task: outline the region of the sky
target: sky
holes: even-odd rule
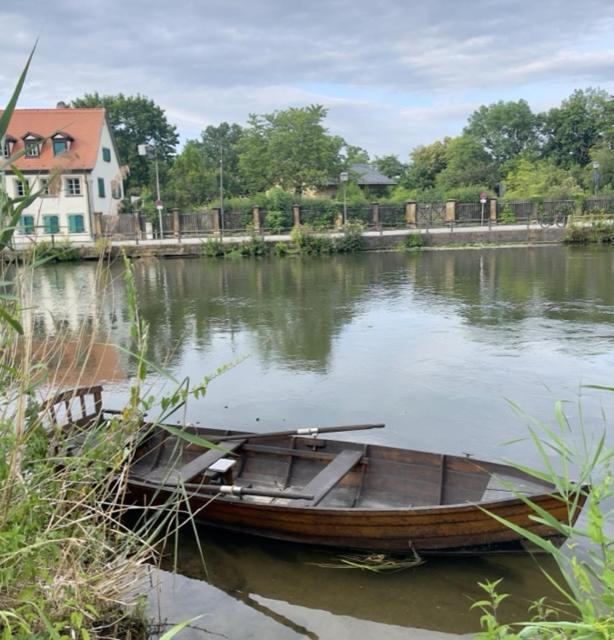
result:
[[[4,105],[37,37],[38,47],[19,107],[51,107],[90,92],[144,94],[165,109],[169,121],[177,126],[182,140],[198,137],[204,127],[225,121],[245,124],[250,113],[260,113],[317,103],[329,109],[325,124],[332,133],[366,149],[372,157],[393,153],[406,162],[413,147],[460,133],[470,114],[482,104],[525,98],[536,112],[557,105],[576,88],[600,87],[614,94],[614,0],[429,0],[211,0],[1,0],[0,23],[3,34],[0,103]]]

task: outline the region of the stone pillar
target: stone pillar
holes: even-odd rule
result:
[[[492,222],[496,222],[497,220],[497,205],[498,203],[497,198],[491,198],[489,202],[490,220]]]
[[[379,203],[375,202],[371,203],[372,213],[372,222],[375,229],[380,229],[380,218]]]
[[[261,220],[260,208],[257,204],[252,207],[252,212],[254,231],[256,233],[260,233],[262,225]]]
[[[417,205],[415,201],[407,201],[405,204],[405,219],[407,226],[412,227],[416,227],[417,218],[416,213]]]
[[[452,199],[446,201],[445,206],[445,219],[446,223],[450,223],[456,221],[456,201]]]
[[[293,218],[293,227],[298,229],[301,225],[301,214],[300,216],[301,209],[300,204],[293,204],[292,206]]]
[[[102,212],[94,212],[94,237],[97,238],[102,237]]]
[[[172,226],[173,232],[175,236],[180,237],[181,232],[180,223],[180,217],[178,208],[173,208],[171,214],[172,212]]]
[[[343,210],[340,210],[337,214],[335,221],[335,230],[339,230],[343,228]]]
[[[133,213],[134,221],[133,221],[135,233],[135,238],[137,241],[142,237],[141,232],[140,217],[140,213],[137,209],[137,211],[133,211]]]
[[[220,233],[221,229],[221,208],[212,208],[212,229],[214,233]]]

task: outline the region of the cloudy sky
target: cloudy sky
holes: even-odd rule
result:
[[[2,32],[1,98],[4,102],[37,36],[39,46],[20,106],[54,106],[58,100],[68,101],[87,92],[145,94],[162,106],[183,137],[196,137],[205,126],[225,121],[244,124],[248,115],[319,102],[329,108],[327,124],[331,132],[367,149],[372,155],[397,154],[405,161],[412,147],[460,132],[469,114],[483,103],[524,98],[538,111],[557,104],[575,88],[599,86],[614,94],[614,0],[429,0],[223,0],[1,0],[0,13]]]

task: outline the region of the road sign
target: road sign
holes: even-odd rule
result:
[[[163,203],[162,201],[158,199],[155,203],[156,209],[160,211],[163,209]]]
[[[485,192],[481,192],[480,195],[480,203],[482,204],[486,204],[488,196],[489,195]]]

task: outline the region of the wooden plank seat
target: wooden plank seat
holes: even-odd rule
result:
[[[303,505],[310,506],[316,506],[343,478],[363,457],[363,452],[349,449],[344,449],[302,489],[303,492],[314,496],[313,500],[307,501],[295,501]]]
[[[169,470],[168,476],[163,484],[167,485],[177,486],[188,482],[198,475],[206,471],[210,467],[229,453],[234,451],[244,444],[245,440],[241,439],[236,441],[223,443],[220,449],[211,449],[203,453],[184,465],[175,469]]]

